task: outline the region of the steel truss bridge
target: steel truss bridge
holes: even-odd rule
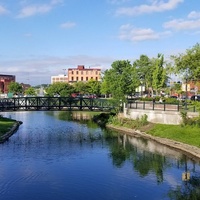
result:
[[[107,99],[103,99],[83,98],[61,97],[18,97],[14,98],[4,98],[0,99],[0,110],[1,112],[6,111],[37,111],[58,110],[88,110],[93,111],[91,110],[100,111],[107,111],[116,110],[117,106],[111,100]]]

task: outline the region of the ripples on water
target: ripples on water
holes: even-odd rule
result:
[[[177,197],[183,195],[182,197],[192,194],[198,198],[200,184],[199,171],[200,173],[199,163],[193,162],[179,152],[167,148],[150,141],[139,139],[124,135],[116,138],[108,137],[103,137],[110,135],[107,131],[103,130],[92,123],[85,122],[71,121],[68,113],[58,112],[18,112],[14,113],[6,113],[6,115],[23,122],[18,131],[6,142],[0,145],[0,194],[2,200],[33,200],[40,199],[38,200],[96,199],[120,199],[139,199],[143,200],[150,199],[182,199]],[[182,176],[185,171],[190,171],[190,180],[186,182],[182,181]],[[181,188],[180,192],[177,187]],[[187,194],[183,194],[187,190]],[[190,191],[187,188],[189,185]]]

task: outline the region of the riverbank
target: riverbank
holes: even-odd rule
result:
[[[107,124],[106,127],[118,131],[123,132],[132,136],[136,137],[140,137],[152,140],[164,145],[182,152],[192,159],[195,160],[199,161],[200,159],[200,148],[196,147],[192,145],[187,144],[177,141],[172,140],[170,139],[153,136],[142,131],[134,129],[123,127],[110,124]],[[152,128],[147,125],[146,128],[144,126],[143,128],[147,130],[149,130]]]
[[[18,129],[19,127],[22,123],[21,121],[18,121],[5,118],[1,117],[0,120],[2,126],[0,130],[0,143],[2,143],[9,139]]]

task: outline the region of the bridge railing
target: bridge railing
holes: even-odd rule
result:
[[[62,97],[19,97],[15,98],[6,98],[0,99],[0,111],[4,111],[15,110],[13,111],[22,110],[87,110],[95,110],[108,111],[116,108],[116,105],[111,101],[106,99],[102,99],[82,98]]]
[[[177,112],[185,110],[193,112],[195,112],[197,111],[195,106],[188,103],[186,107],[185,104],[181,103],[174,104],[164,103],[166,102],[161,103],[155,102],[143,101],[139,101],[127,100],[129,101],[125,104],[125,108],[135,109],[152,110],[169,111],[175,111]]]

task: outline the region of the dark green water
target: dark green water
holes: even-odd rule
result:
[[[82,200],[109,200],[113,199],[120,200],[138,199],[142,200],[181,199],[200,199],[200,170],[199,161],[192,161],[181,153],[147,140],[132,137],[109,130],[103,130],[90,121],[83,120],[78,122],[80,113],[73,114],[65,112],[15,112],[11,113],[3,113],[4,116],[10,117],[23,122],[18,131],[6,142],[0,145],[0,199],[5,200]],[[84,113],[81,113],[85,118],[90,116]]]

